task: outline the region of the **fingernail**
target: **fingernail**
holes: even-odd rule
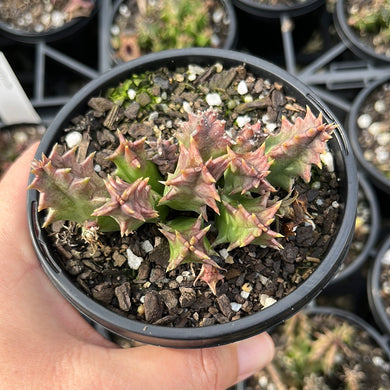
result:
[[[252,375],[270,362],[274,355],[274,344],[272,339],[266,332],[259,335],[239,342],[237,347],[238,353],[239,369],[238,382],[239,382]]]

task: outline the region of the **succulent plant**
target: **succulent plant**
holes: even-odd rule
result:
[[[298,195],[293,193],[294,184],[298,177],[310,182],[312,164],[321,167],[320,155],[326,151],[325,145],[335,126],[323,123],[321,114],[316,118],[308,107],[306,116],[291,123],[286,119],[282,120],[280,130],[274,134],[267,131],[265,141],[258,146],[254,140],[262,133],[260,123],[242,126],[234,140],[228,133],[225,121],[219,119],[216,109],[210,108],[204,111],[188,114],[188,120],[182,123],[170,140],[162,139],[150,143],[144,138],[129,142],[118,130],[119,147],[107,158],[117,167],[104,180],[94,172],[93,153],[81,162],[77,161],[75,147],[61,156],[56,145],[49,157],[43,155],[40,161],[35,160],[31,166],[35,178],[28,188],[40,191],[39,210],[49,209],[43,226],[59,220],[69,220],[77,222],[86,231],[92,227],[99,232],[119,230],[122,235],[129,235],[145,223],[156,223],[163,236],[168,240],[170,251],[167,272],[185,263],[201,263],[201,269],[195,281],[204,280],[215,294],[217,282],[223,278],[223,268],[217,260],[217,248],[225,245],[228,251],[251,244],[278,249],[282,248],[278,240],[283,234],[272,229],[273,222],[280,217],[291,217],[295,224],[305,220],[305,206],[298,203]]]

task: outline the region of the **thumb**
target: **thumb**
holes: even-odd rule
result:
[[[128,349],[109,349],[93,346],[91,353],[84,357],[81,366],[85,365],[85,369],[78,371],[87,377],[75,379],[81,385],[77,387],[82,390],[87,383],[89,388],[100,388],[103,384],[105,389],[145,389],[149,390],[167,388],[172,390],[179,389],[193,390],[208,389],[223,390],[243,380],[263,367],[270,362],[274,354],[274,345],[270,336],[266,332],[254,337],[232,344],[217,347],[200,349],[172,349],[153,346],[144,346]]]

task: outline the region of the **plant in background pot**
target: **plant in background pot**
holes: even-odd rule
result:
[[[376,186],[387,193],[390,193],[390,167],[389,163],[390,153],[390,136],[389,132],[390,120],[390,78],[387,76],[373,82],[359,92],[353,103],[347,119],[348,132],[356,158],[369,180],[373,182]]]
[[[357,185],[356,169],[341,130],[329,113],[300,82],[270,63],[233,51],[194,48],[153,53],[115,68],[87,86],[60,112],[43,139],[34,164],[30,188],[41,191],[41,196],[34,190],[29,191],[29,214],[34,244],[44,269],[57,287],[81,312],[113,332],[140,341],[176,347],[199,347],[231,342],[265,330],[290,316],[318,294],[335,273],[348,250],[355,220]]]
[[[234,47],[236,36],[236,26],[234,9],[228,0],[213,0],[209,1],[195,0],[190,2],[181,0],[165,0],[158,2],[153,2],[145,0],[118,0],[114,6],[111,27],[111,50],[113,60],[117,63],[125,62],[145,54],[170,49],[176,49],[188,47],[210,47],[230,49]]]
[[[390,61],[390,4],[389,0],[338,0],[335,9],[335,26],[341,38],[348,48],[358,56],[371,62],[388,65]]]
[[[40,141],[46,129],[46,125],[28,124],[16,124],[14,125],[4,125],[0,126],[0,178],[12,163],[28,146],[37,141]]]
[[[1,2],[0,15],[0,28],[6,36],[14,40],[29,43],[41,41],[51,41],[59,39],[72,33],[83,26],[92,18],[96,11],[96,2],[93,0],[62,0],[58,1],[42,0],[5,0]]]
[[[384,334],[390,337],[390,239],[388,236],[385,241],[380,246],[377,254],[374,260],[370,266],[367,282],[367,292],[369,304],[375,321]]]
[[[361,318],[349,312],[329,307],[309,308],[299,313],[271,332],[276,344],[276,357],[266,368],[247,380],[245,390],[276,389],[280,390],[289,388],[306,389],[385,389],[390,387],[390,352],[385,338]]]

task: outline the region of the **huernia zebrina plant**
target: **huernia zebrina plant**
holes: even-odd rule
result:
[[[159,140],[152,145],[145,137],[131,142],[118,129],[119,147],[107,158],[114,163],[115,169],[104,180],[94,172],[94,154],[90,154],[83,162],[76,161],[76,147],[61,155],[56,144],[48,157],[33,161],[32,168],[35,177],[29,188],[40,191],[39,210],[48,210],[43,226],[62,220],[75,221],[81,226],[83,237],[94,246],[98,245],[99,235],[119,229],[121,236],[129,235],[145,223],[157,224],[161,232],[169,242],[170,256],[167,272],[185,263],[201,263],[201,269],[195,281],[204,280],[215,295],[217,282],[224,278],[224,270],[217,260],[216,246],[225,245],[228,251],[251,244],[278,249],[282,247],[277,239],[283,235],[271,228],[275,219],[294,214],[296,225],[309,218],[304,205],[297,206],[297,195],[294,190],[294,182],[298,177],[310,183],[312,165],[322,167],[321,158],[335,125],[323,123],[321,114],[316,117],[308,107],[304,118],[298,117],[293,124],[283,117],[280,130],[275,133],[270,132],[259,123],[243,125],[235,139],[230,136],[224,120],[219,119],[216,109],[211,108],[188,114],[188,120],[182,122],[170,139]],[[277,195],[280,188],[288,195],[282,198]],[[292,214],[292,208],[301,210]],[[218,233],[209,234],[211,228]]]

